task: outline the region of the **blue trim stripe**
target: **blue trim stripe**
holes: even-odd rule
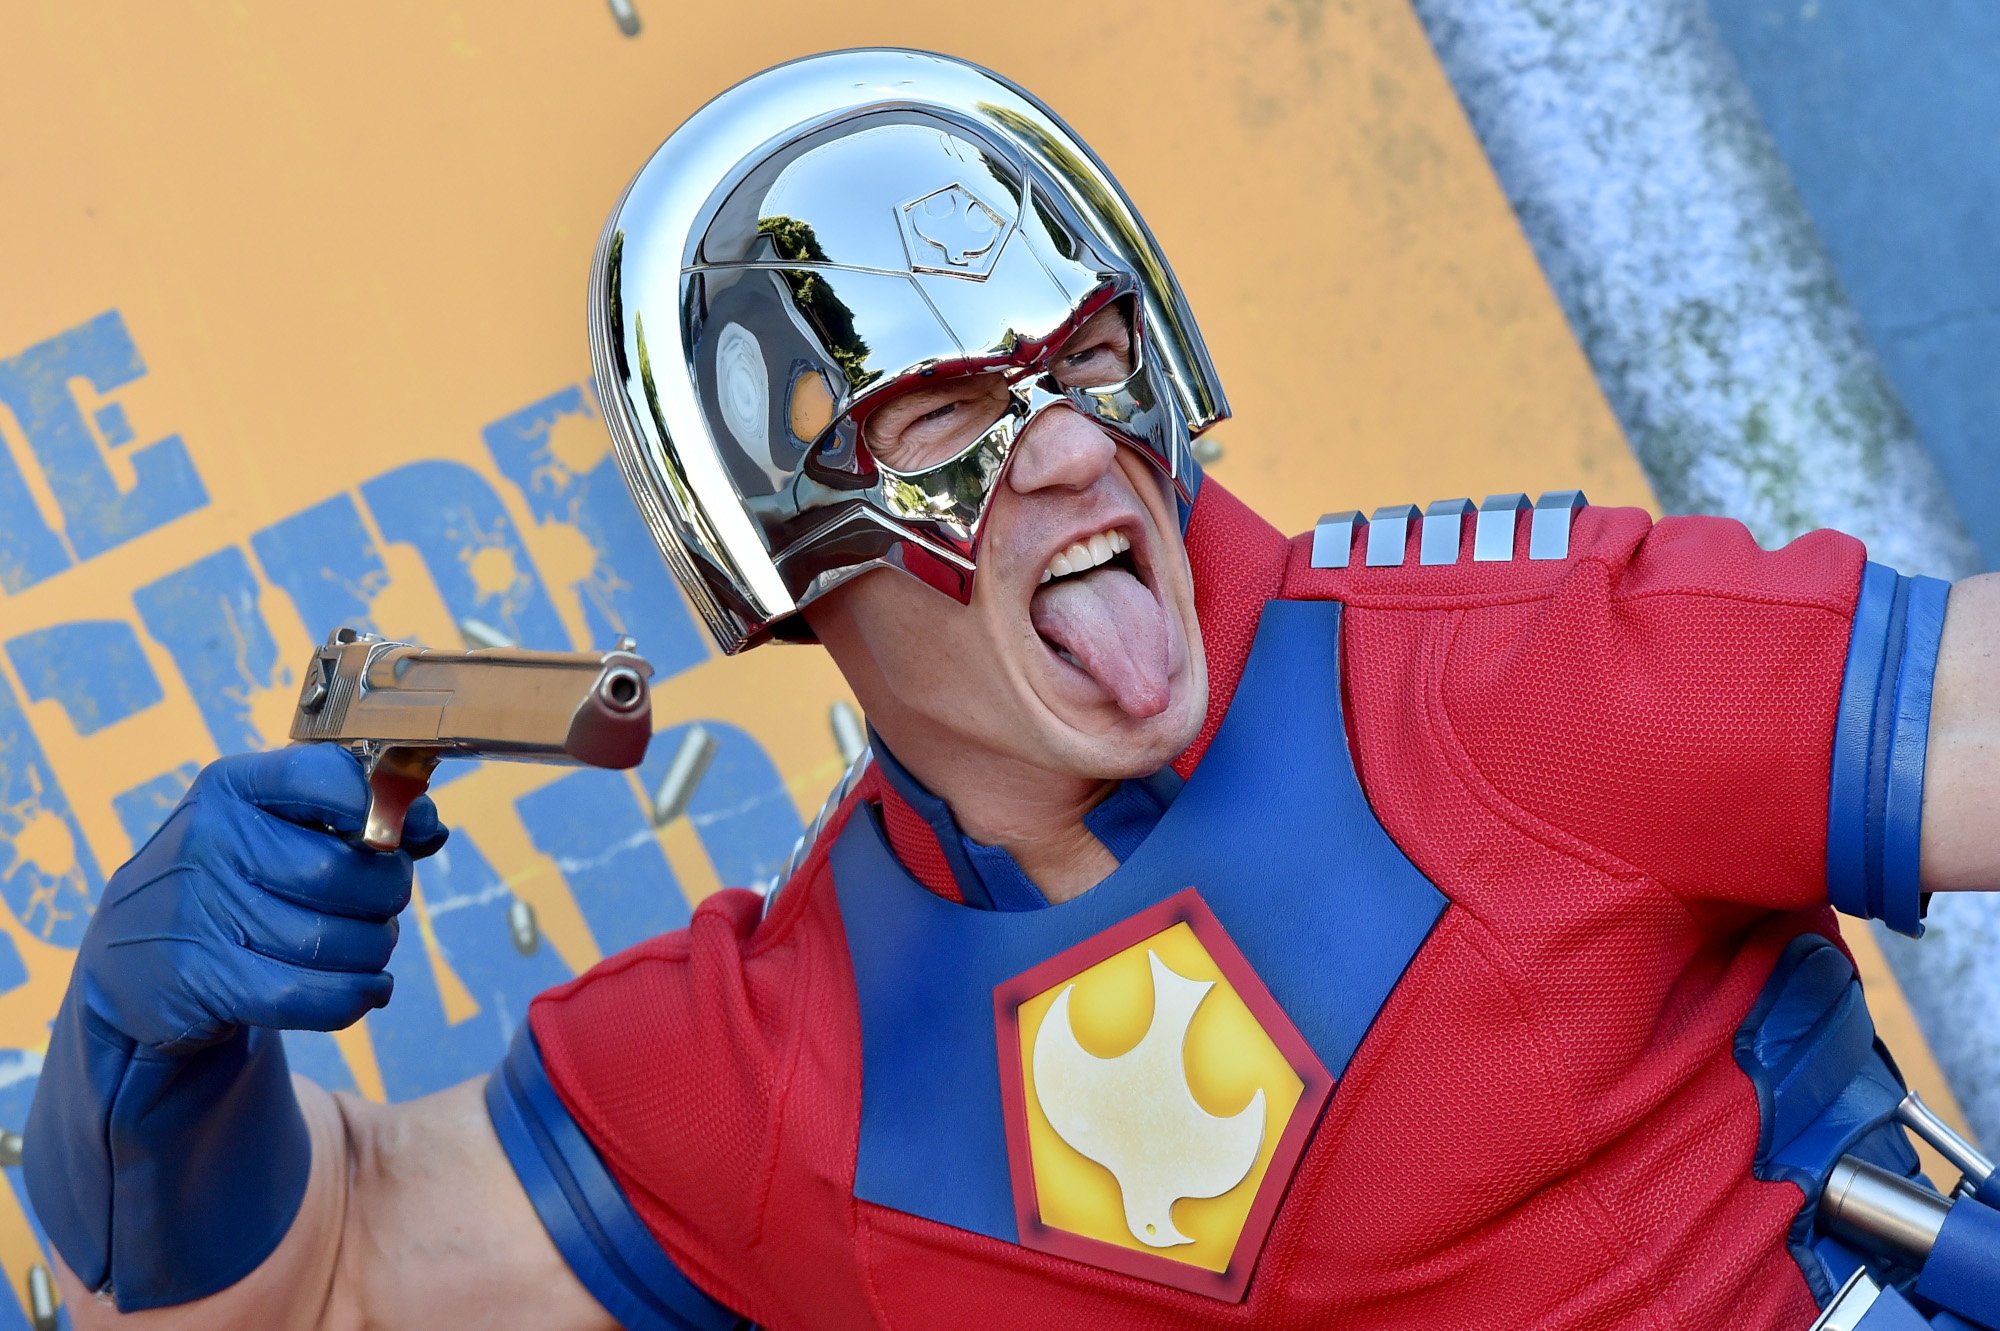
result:
[[[1828,884],[1830,901],[1844,913],[1878,919],[1910,937],[1922,934],[1924,901],[1920,885],[1919,837],[1932,692],[1949,584],[1934,578],[1902,576],[1883,565],[1865,564],[1838,709],[1829,791]]]
[[[629,1331],[734,1331],[745,1323],[692,1284],[654,1239],[556,1093],[547,1076],[530,1029],[524,1024],[516,1035],[504,1060],[488,1081],[485,1099],[497,1136],[538,1215],[568,1265],[592,1296]]]

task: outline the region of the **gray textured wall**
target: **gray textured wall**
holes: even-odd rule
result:
[[[1995,128],[2000,125],[2000,82],[1992,73],[2000,47],[2000,7],[1991,0],[1930,0],[1918,5],[1871,0],[1708,0],[1709,8],[1890,379],[1954,494],[1988,569],[2000,568],[2000,331],[2000,152],[1995,151]]]
[[[1930,458],[1866,342],[1858,319],[1706,9],[1698,0],[1414,0],[1415,7],[1619,419],[1669,512],[1719,512],[1743,518],[1767,546],[1824,525],[1862,536],[1874,557],[1907,572],[1958,578],[1977,567],[1975,551]],[[1889,947],[1891,961],[1977,1132],[2000,1142],[2000,975],[2000,900],[1983,895],[1938,900],[1922,943]]]

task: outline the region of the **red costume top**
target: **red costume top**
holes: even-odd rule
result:
[[[1878,1127],[1894,1092],[1835,937],[1834,897],[1914,925],[1907,750],[1922,743],[1939,610],[1930,591],[1869,564],[1854,540],[1824,531],[1766,552],[1735,522],[1582,508],[1562,559],[1529,559],[1526,521],[1509,558],[1475,558],[1470,520],[1450,562],[1314,568],[1312,536],[1289,541],[1208,481],[1186,533],[1212,689],[1207,724],[1174,768],[1189,781],[1162,824],[1193,869],[1125,862],[1146,884],[1010,917],[966,907],[936,832],[874,771],[829,819],[801,868],[771,903],[736,889],[704,901],[686,929],[638,945],[536,1000],[524,1039],[488,1094],[504,1144],[572,1267],[629,1326],[730,1325],[720,1306],[769,1327],[1806,1327],[1827,1290],[1801,1221],[1818,1151],[1870,1148],[1908,1170],[1907,1147]],[[1154,956],[1128,1029],[1153,1033],[1182,987],[1196,1006],[1180,1063],[1148,1065],[1105,1025],[1123,956]],[[1207,1104],[1116,1146],[1092,1119],[1117,1075],[1162,1106],[1177,1075]],[[1245,1114],[1269,1114],[1251,1166],[1228,1140]]]

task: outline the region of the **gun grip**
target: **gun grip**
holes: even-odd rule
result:
[[[390,747],[381,752],[368,773],[371,798],[362,839],[363,845],[376,850],[394,850],[400,845],[407,813],[414,801],[425,792],[441,755],[435,750],[410,747]]]

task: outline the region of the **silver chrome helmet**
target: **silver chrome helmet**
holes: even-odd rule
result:
[[[898,567],[964,602],[970,596],[984,514],[1018,434],[1039,410],[1067,403],[1152,460],[1189,505],[1200,480],[1190,441],[1229,411],[1185,298],[1149,230],[1099,159],[1050,109],[998,75],[961,60],[919,51],[868,48],[807,57],[756,75],[707,103],[654,153],[611,213],[593,263],[588,310],[594,381],[621,470],[667,563],[726,654],[774,637],[810,638],[796,610],[831,588],[874,567]],[[936,376],[998,370],[1007,373],[1009,406],[970,446],[917,472],[878,466],[861,441],[855,413]],[[1041,371],[1070,332],[1108,303],[1128,299],[1134,368],[1120,383],[1087,389],[1061,386]]]

